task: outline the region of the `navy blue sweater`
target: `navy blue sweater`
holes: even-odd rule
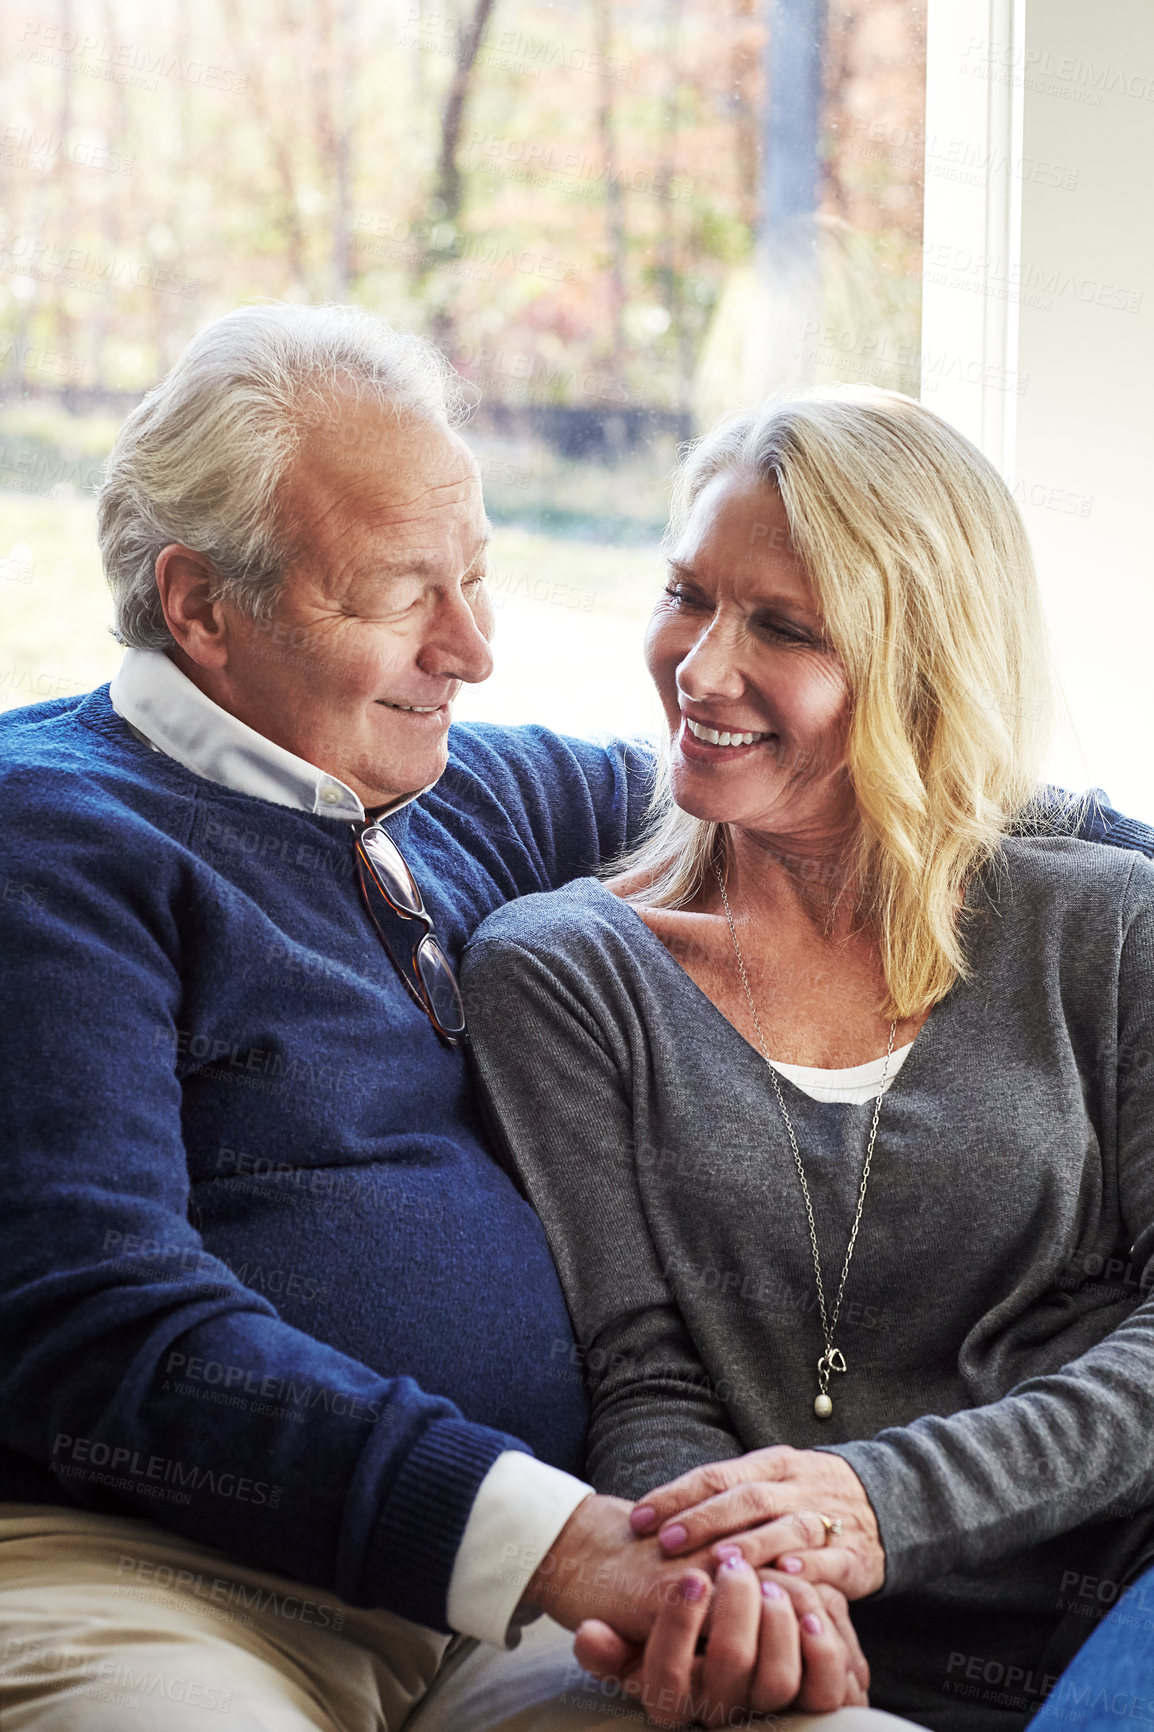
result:
[[[503,1449],[524,1446],[568,1471],[581,1471],[587,1411],[567,1313],[539,1222],[489,1152],[461,1050],[446,1050],[404,990],[370,923],[355,882],[351,825],[238,794],[198,777],[135,739],[102,690],[0,717],[3,1191],[0,1219],[0,1498],[137,1514],[243,1559],[442,1629],[452,1564],[479,1483]],[[436,788],[388,819],[451,954],[499,903],[582,876],[638,832],[652,783],[646,752],[564,738],[538,727],[453,727],[449,766]]]

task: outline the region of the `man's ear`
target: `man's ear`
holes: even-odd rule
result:
[[[180,650],[202,668],[224,667],[228,658],[228,630],[221,603],[216,597],[218,578],[212,562],[203,554],[183,544],[169,544],[157,556],[155,572],[161,605],[167,625]]]

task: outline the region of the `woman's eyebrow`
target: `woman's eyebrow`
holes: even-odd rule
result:
[[[819,617],[809,605],[793,596],[765,596],[757,599],[754,607],[779,612],[793,623],[812,626]],[[667,557],[667,564],[670,570],[688,582],[697,583],[698,579],[693,567],[685,561],[672,557]]]

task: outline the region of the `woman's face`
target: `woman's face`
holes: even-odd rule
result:
[[[670,559],[668,586],[653,612],[646,634],[646,661],[662,700],[672,736],[672,791],[678,806],[695,816],[781,836],[819,836],[843,829],[855,807],[843,758],[849,718],[848,688],[841,660],[824,637],[824,625],[812,589],[791,547],[785,511],[777,491],[738,471],[719,475],[702,491]]]

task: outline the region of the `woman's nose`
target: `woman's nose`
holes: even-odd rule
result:
[[[677,667],[677,685],[687,698],[700,702],[713,695],[729,697],[739,696],[744,688],[745,680],[739,664],[739,649],[733,630],[715,616]]]

